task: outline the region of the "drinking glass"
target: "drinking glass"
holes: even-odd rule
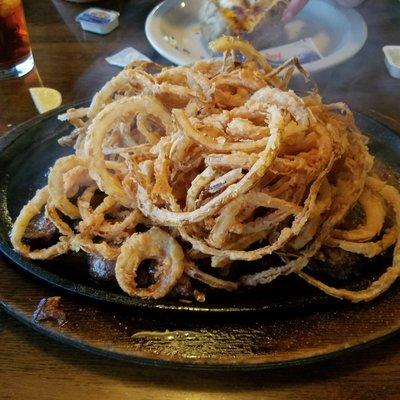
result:
[[[29,39],[22,2],[21,0],[0,0],[0,79],[12,77],[19,77],[24,75],[31,71],[34,65],[34,61],[31,51]]]

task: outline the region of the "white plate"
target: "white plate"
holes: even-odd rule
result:
[[[274,44],[277,46],[309,37],[313,39],[323,58],[317,61],[310,62],[304,65],[310,71],[317,71],[328,68],[343,62],[351,57],[361,49],[367,38],[367,27],[361,15],[353,9],[347,9],[336,6],[334,2],[327,0],[311,0],[296,18],[285,25],[285,40]],[[153,47],[163,56],[172,62],[179,65],[189,64],[203,58],[211,58],[200,32],[199,11],[201,5],[205,0],[165,0],[153,9],[147,18],[145,28],[147,37]]]

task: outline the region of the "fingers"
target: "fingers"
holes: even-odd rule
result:
[[[291,0],[285,9],[282,16],[282,21],[286,22],[292,19],[296,14],[300,12],[303,7],[307,4],[308,0]]]

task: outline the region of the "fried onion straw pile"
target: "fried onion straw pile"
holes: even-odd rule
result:
[[[48,259],[72,251],[82,251],[115,262],[115,273],[118,284],[128,295],[156,299],[164,297],[186,280],[197,280],[214,288],[233,291],[240,287],[266,284],[283,275],[295,274],[329,295],[355,302],[371,300],[389,288],[400,274],[399,246],[400,198],[397,190],[377,177],[372,171],[374,161],[368,150],[366,137],[357,129],[351,112],[344,103],[325,104],[315,89],[302,98],[287,87],[296,67],[309,80],[296,58],[275,69],[248,43],[229,37],[221,37],[210,44],[212,51],[224,53],[223,58],[197,62],[193,66],[165,67],[149,62],[134,62],[109,81],[94,97],[88,108],[68,110],[61,118],[74,126],[72,133],[60,140],[60,144],[73,146],[75,153],[57,160],[49,173],[48,182],[21,211],[13,226],[11,237],[14,248],[24,256],[33,259]],[[394,245],[393,264],[370,286],[358,292],[329,286],[304,271],[311,258],[317,257],[323,247],[335,247],[372,258]],[[41,213],[58,229],[58,242],[43,248],[31,248],[24,237],[31,221]],[[278,254],[282,264],[250,274],[246,268],[249,263],[271,254]],[[145,288],[137,283],[138,269],[144,260],[153,260],[153,282]],[[341,227],[342,222],[355,206],[362,207],[364,217],[359,225],[351,229]],[[242,276],[236,281],[228,281],[229,271],[234,260],[241,261]],[[238,62],[238,52],[245,58]],[[207,261],[211,268],[202,268]]]

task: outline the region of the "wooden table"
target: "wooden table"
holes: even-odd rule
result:
[[[68,399],[72,398],[143,399],[251,399],[255,398],[272,399],[398,399],[400,390],[400,339],[396,337],[374,347],[336,359],[302,367],[250,373],[192,372],[137,366],[106,359],[59,344],[27,328],[4,313],[0,313],[1,346],[0,351],[0,399]],[[29,87],[43,85],[57,89],[62,93],[64,103],[88,97],[120,69],[105,63],[105,57],[131,45],[156,61],[164,61],[149,45],[143,31],[145,17],[156,2],[140,0],[132,1],[102,1],[101,6],[121,11],[120,27],[106,37],[82,32],[73,19],[86,6],[68,3],[63,0],[26,0],[24,4],[37,68],[25,77],[15,80],[0,81],[0,132],[5,132],[14,126],[37,114],[28,91]],[[346,101],[352,108],[366,113],[400,131],[400,81],[390,77],[385,69],[381,47],[386,44],[399,44],[400,6],[398,0],[378,1],[368,0],[359,9],[368,23],[369,35],[366,45],[355,57],[340,66],[314,75],[325,98],[330,101]]]

